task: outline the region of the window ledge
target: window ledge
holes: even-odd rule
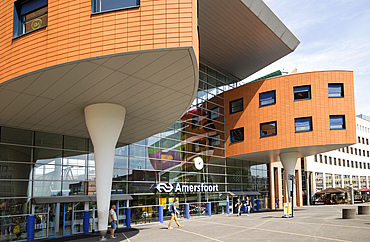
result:
[[[91,15],[96,15],[98,14],[110,12],[122,10],[135,8],[139,8],[140,6],[141,5],[137,5],[133,6],[127,7],[112,9],[98,12],[91,12]]]

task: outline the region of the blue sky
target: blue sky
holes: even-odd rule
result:
[[[289,72],[297,67],[299,73],[324,70],[354,70],[356,113],[370,115],[370,15],[370,0],[365,0],[263,0],[301,42],[295,51],[253,75],[246,80],[251,80],[280,69],[284,69]]]

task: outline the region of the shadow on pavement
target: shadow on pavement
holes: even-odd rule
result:
[[[80,234],[56,238],[38,239],[38,241],[42,242],[51,241],[55,242],[68,241],[98,241],[99,239],[99,234],[100,233],[96,232],[94,233],[84,234]],[[120,228],[115,231],[116,236],[118,237],[118,235],[124,233],[127,238],[130,238],[137,235],[140,231],[138,229],[130,228]],[[109,230],[107,233],[108,239],[109,235]]]

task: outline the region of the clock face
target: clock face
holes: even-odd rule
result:
[[[204,164],[203,159],[200,157],[196,157],[194,160],[194,164],[196,169],[201,170],[203,168]]]

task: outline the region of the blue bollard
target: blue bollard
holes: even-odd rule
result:
[[[258,198],[256,201],[256,210],[259,211],[259,206],[260,208],[259,203],[260,202]]]
[[[126,226],[127,228],[131,228],[131,210],[132,209],[128,208],[127,208],[126,212],[127,210],[126,217]]]
[[[35,221],[35,217],[33,216],[28,216],[27,221],[27,241],[34,241],[34,233]]]
[[[89,232],[89,225],[90,213],[89,211],[85,211],[84,214],[83,224],[84,234],[88,234]]]
[[[190,219],[190,215],[189,204],[185,204],[185,218]]]
[[[209,203],[211,202],[207,203],[207,213],[210,218],[211,216],[211,203]]]
[[[242,212],[245,213],[246,211],[246,205],[245,207],[246,201],[244,200],[242,201],[243,205],[242,208]]]
[[[229,205],[229,201],[227,201],[226,206],[225,210],[226,208],[226,213],[229,214],[230,214]]]
[[[163,205],[159,206],[159,217],[160,223],[163,223]]]

